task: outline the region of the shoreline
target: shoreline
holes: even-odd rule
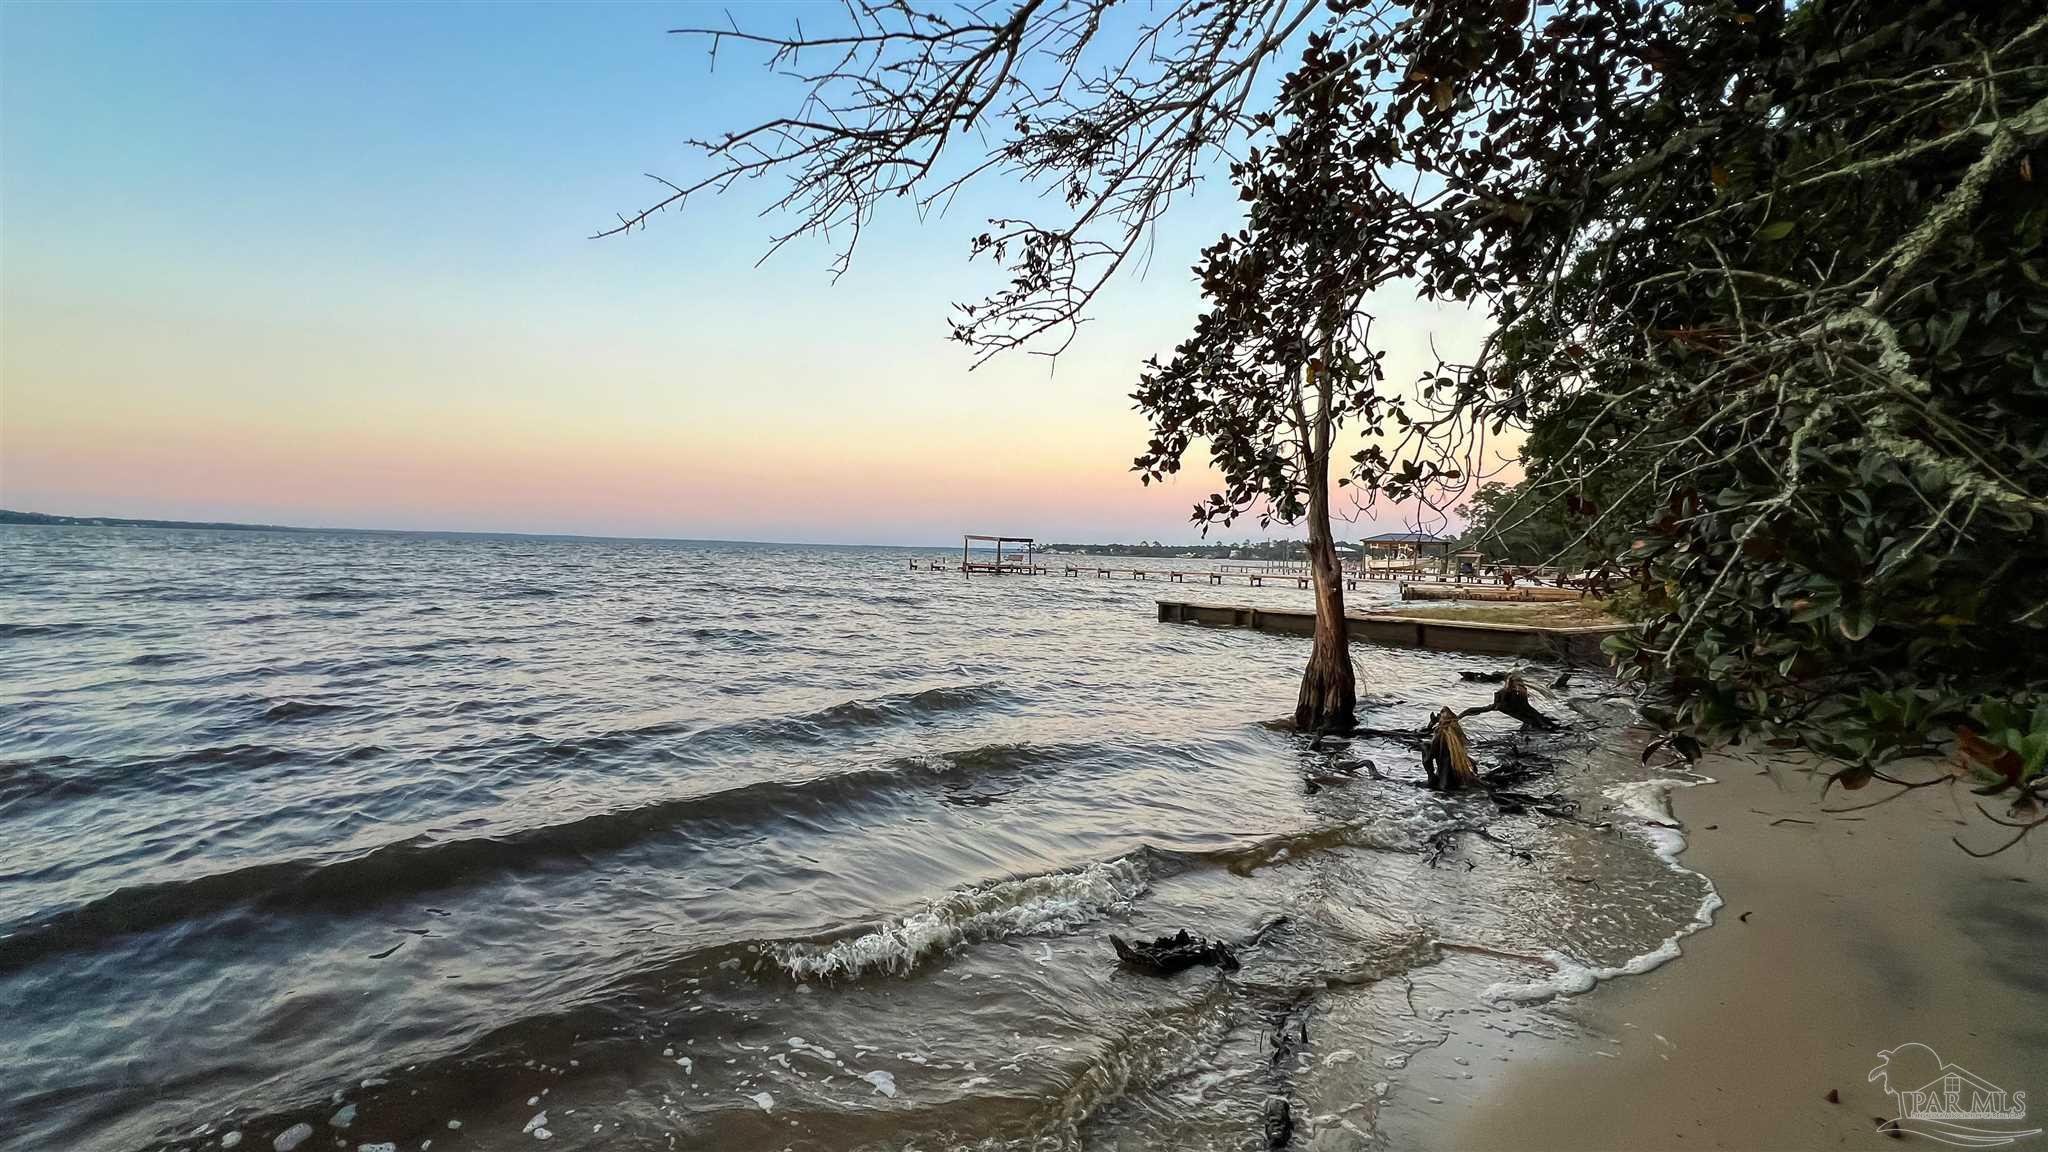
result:
[[[1938,788],[1865,810],[1829,816],[1815,801],[1821,778],[1785,760],[1765,772],[1751,758],[1721,755],[1700,766],[1716,782],[1671,789],[1669,802],[1686,841],[1668,860],[1707,877],[1723,902],[1709,926],[1681,935],[1678,955],[1650,970],[1530,1007],[1555,1024],[1551,1039],[1506,1044],[1481,1015],[1453,1023],[1448,1040],[1410,1062],[1408,1082],[1380,1110],[1381,1133],[1389,1146],[1470,1150],[1889,1147],[1877,1123],[1898,1116],[1898,1104],[1870,1075],[1882,1051],[1915,1042],[2009,1090],[2040,1100],[2039,1071],[2048,1061],[2048,973],[2030,954],[2048,934],[2048,911],[2035,906],[2039,884],[2048,883],[2048,857],[2024,844],[1989,860],[1970,859],[1949,840],[1957,832],[1973,845],[1998,830],[1965,806],[1969,793]],[[1866,803],[1882,795],[1874,785],[1858,793],[1831,792],[1830,806]],[[1427,1084],[1470,1074],[1450,1097],[1422,1096]],[[2024,1131],[2048,1122],[2048,1102],[2012,1126]]]

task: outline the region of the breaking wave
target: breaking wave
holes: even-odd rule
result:
[[[1672,789],[1714,783],[1710,777],[1685,780],[1662,778],[1616,784],[1603,791],[1616,805],[1616,813],[1630,819],[1629,828],[1648,842],[1655,853],[1674,873],[1697,879],[1705,891],[1691,921],[1663,940],[1657,947],[1617,965],[1594,965],[1557,950],[1546,950],[1541,958],[1555,970],[1550,978],[1523,983],[1497,983],[1481,992],[1481,999],[1494,1002],[1529,1003],[1589,992],[1600,982],[1622,976],[1644,974],[1681,955],[1681,939],[1713,924],[1714,913],[1722,907],[1723,899],[1709,878],[1677,862],[1687,843],[1671,811],[1668,800]]]
[[[1125,858],[1090,865],[1079,870],[1007,880],[954,890],[916,914],[888,921],[866,933],[825,945],[809,943],[775,945],[772,953],[785,972],[799,980],[853,979],[872,974],[909,972],[926,958],[968,944],[1010,937],[1064,933],[1102,916],[1122,911],[1149,887],[1149,878],[1142,864]]]

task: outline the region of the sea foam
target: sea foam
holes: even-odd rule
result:
[[[1641,975],[1681,955],[1680,939],[1712,924],[1714,914],[1724,903],[1709,877],[1680,865],[1678,858],[1687,845],[1669,807],[1671,789],[1715,783],[1710,777],[1690,779],[1660,778],[1616,784],[1602,791],[1614,803],[1616,813],[1628,819],[1630,829],[1648,841],[1653,851],[1674,872],[1699,878],[1706,890],[1692,920],[1651,950],[1616,966],[1593,966],[1558,951],[1545,951],[1542,958],[1554,968],[1554,975],[1547,979],[1525,983],[1496,983],[1481,991],[1481,1000],[1524,1003],[1589,992],[1601,981],[1625,975]]]
[[[1127,858],[1093,864],[1079,870],[1009,880],[955,890],[916,914],[887,922],[873,931],[824,946],[809,944],[779,945],[775,950],[776,960],[796,979],[847,978],[875,972],[907,973],[926,957],[966,943],[1028,935],[1062,933],[1106,913],[1120,910],[1149,886],[1144,868]]]

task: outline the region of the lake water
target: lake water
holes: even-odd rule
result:
[[[909,572],[903,550],[416,535],[0,527],[0,1124],[8,1148],[271,1148],[310,1127],[307,1150],[392,1141],[400,1147],[910,1148],[1256,1148],[1274,1096],[1329,1148],[1371,1138],[1376,1112],[1406,1092],[1401,1066],[1450,1013],[1487,1012],[1537,1028],[1526,1000],[1656,954],[1697,921],[1710,886],[1659,855],[1633,752],[1618,746],[1630,703],[1596,673],[1538,703],[1574,722],[1567,734],[1524,737],[1497,715],[1467,722],[1483,764],[1518,753],[1557,770],[1529,787],[1575,796],[1606,829],[1510,814],[1489,825],[1504,845],[1441,830],[1495,818],[1488,800],[1424,792],[1416,747],[1398,739],[1312,745],[1286,730],[1306,641],[1157,623],[1155,595],[1308,607],[1298,590]],[[1438,706],[1484,704],[1492,690],[1456,675],[1498,661],[1360,647],[1361,723],[1412,729]],[[1242,969],[1150,978],[1117,968],[1105,934],[1149,936],[1184,928],[1241,942]]]

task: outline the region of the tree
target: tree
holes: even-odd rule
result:
[[[1526,243],[1564,253],[1545,277],[1509,264],[1497,310],[1510,322],[1460,403],[1525,419],[1542,442],[1535,478],[1555,501],[1599,492],[1589,532],[1607,535],[1650,593],[1637,631],[1613,644],[1626,672],[1655,684],[1668,703],[1655,712],[1686,750],[1753,737],[1789,740],[1849,761],[1839,779],[1860,786],[1891,758],[1950,747],[2031,812],[2048,758],[2048,462],[2048,207],[2031,165],[2048,134],[2048,19],[2025,7],[1835,1],[1799,5],[1584,5],[1556,35],[1581,38],[1605,83],[1590,88],[1600,155],[1557,155],[1473,191],[1478,198],[1532,204]]]
[[[1482,484],[1459,510],[1468,523],[1460,547],[1481,551],[1492,562],[1530,566],[1543,565],[1566,552],[1572,529],[1558,502],[1528,500],[1531,486],[1527,482],[1512,484],[1495,481]]]
[[[1317,34],[1279,96],[1275,117],[1288,125],[1275,142],[1232,167],[1232,179],[1248,209],[1245,228],[1207,248],[1197,271],[1207,305],[1192,334],[1166,363],[1150,360],[1134,398],[1152,423],[1154,437],[1135,465],[1147,484],[1177,472],[1190,446],[1202,439],[1225,487],[1194,508],[1193,519],[1207,528],[1255,511],[1263,521],[1305,522],[1317,610],[1313,645],[1298,697],[1294,721],[1303,731],[1347,731],[1355,725],[1355,672],[1350,659],[1341,570],[1331,527],[1332,456],[1337,434],[1351,419],[1378,433],[1397,404],[1380,393],[1381,363],[1368,347],[1370,320],[1359,307],[1372,282],[1372,247],[1356,210],[1361,184],[1373,177],[1373,164],[1350,149],[1360,116],[1368,114],[1361,74],[1348,54],[1333,50],[1329,35]]]
[[[654,215],[748,179],[777,175],[787,182],[775,204],[790,224],[770,238],[771,251],[802,235],[835,237],[843,269],[879,205],[907,198],[921,211],[941,209],[966,184],[993,174],[1050,189],[1058,209],[1044,220],[999,219],[973,241],[973,253],[1007,265],[1010,282],[978,304],[961,305],[953,334],[980,358],[1032,345],[1053,355],[1071,340],[1090,302],[1141,246],[1153,225],[1231,143],[1258,131],[1256,94],[1274,59],[1329,15],[1320,0],[1185,0],[1141,5],[1124,0],[844,0],[842,20],[820,32],[759,33],[737,27],[674,30],[708,43],[713,60],[727,43],[758,48],[770,69],[792,75],[805,90],[793,111],[696,143],[710,170],[683,182],[650,175],[664,189],[659,199],[597,234],[612,235],[645,225]]]

